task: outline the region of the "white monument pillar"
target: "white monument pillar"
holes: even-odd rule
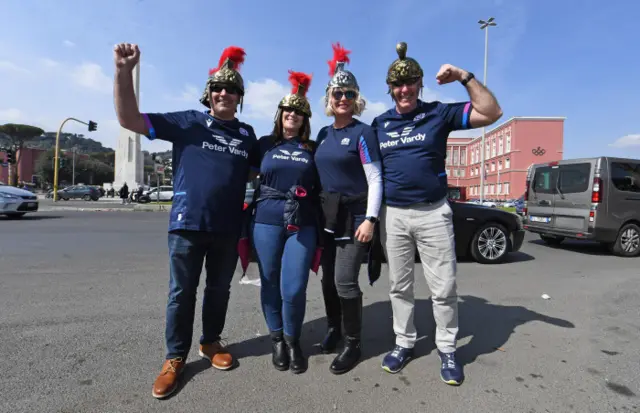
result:
[[[113,185],[116,190],[120,189],[125,182],[126,182],[130,191],[145,183],[144,182],[143,172],[144,166],[144,159],[141,149],[140,134],[135,133],[121,127],[120,129],[116,151],[115,162],[115,179]],[[139,93],[140,89],[140,61],[133,70],[133,78],[134,90],[138,107],[140,103]]]

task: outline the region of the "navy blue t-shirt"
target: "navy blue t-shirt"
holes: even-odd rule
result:
[[[373,162],[380,161],[380,156],[377,139],[373,130],[370,126],[355,119],[350,125],[336,130],[332,125],[324,127],[320,130],[316,140],[318,146],[315,156],[315,160],[323,190],[329,192],[336,192],[350,196],[356,195],[368,191],[367,180],[362,165]]]
[[[260,183],[285,193],[294,185],[303,186],[310,197],[319,192],[319,181],[312,151],[307,145],[302,143],[296,138],[282,141],[277,145],[273,143],[273,136],[264,136],[259,139],[258,146],[260,173]],[[284,226],[284,216],[285,200],[266,199],[261,201],[256,206],[255,223]],[[312,200],[307,203],[302,201],[300,210],[302,226],[316,225],[316,211]]]
[[[469,118],[472,107],[470,102],[453,103],[425,102],[418,100],[417,108],[410,113],[400,114],[393,108],[375,118],[372,125],[377,134],[382,160],[385,204],[392,206],[406,206],[423,202],[435,202],[447,196],[447,179],[445,167],[448,134],[454,130],[470,129]]]
[[[172,159],[174,198],[169,220],[169,231],[178,230],[190,230],[211,232],[225,234],[234,234],[240,231],[244,197],[251,163],[255,163],[257,140],[252,127],[235,119],[231,121],[223,121],[215,118],[207,113],[192,110],[179,112],[143,114],[149,130],[149,139],[162,139],[173,143]]]

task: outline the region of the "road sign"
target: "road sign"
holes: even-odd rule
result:
[[[164,165],[160,165],[156,164],[154,170],[155,168],[155,172],[160,174],[164,174],[165,168],[165,166]]]

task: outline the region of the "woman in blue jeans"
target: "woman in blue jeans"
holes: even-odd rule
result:
[[[303,373],[308,366],[300,347],[299,340],[305,314],[307,285],[311,266],[316,248],[317,238],[319,180],[314,162],[313,143],[309,141],[311,109],[305,95],[312,77],[303,73],[289,71],[289,79],[293,86],[292,93],[284,97],[279,104],[272,134],[261,138],[258,143],[260,159],[260,185],[257,193],[252,237],[260,272],[262,308],[272,340],[274,367],[279,370],[291,369],[293,373]]]

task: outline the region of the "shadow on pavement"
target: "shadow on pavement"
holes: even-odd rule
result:
[[[612,254],[605,245],[597,242],[576,240],[565,240],[560,245],[556,246],[546,244],[543,240],[530,240],[529,243],[552,249],[562,250],[584,254],[598,256],[612,256]]]
[[[32,213],[19,217],[14,217],[0,216],[0,221],[4,220],[17,221],[34,221],[50,219],[54,219],[65,218],[60,215],[52,215],[37,213]]]
[[[538,313],[521,306],[508,306],[490,303],[484,298],[466,295],[460,296],[459,307],[459,322],[460,328],[458,340],[471,337],[471,342],[459,348],[459,359],[464,365],[475,361],[479,356],[492,353],[505,344],[517,327],[532,321],[540,321],[557,327],[574,328],[574,324],[569,321]],[[363,321],[362,342],[363,360],[381,356],[391,350],[395,341],[393,330],[391,306],[389,300],[368,305],[363,308]],[[430,299],[416,299],[415,304],[415,321],[418,334],[418,340],[415,347],[415,358],[430,354],[435,348],[434,338],[435,326]],[[316,345],[321,341],[326,330],[326,317],[306,322],[303,328],[302,339],[303,349],[309,357],[310,366],[314,364],[314,358],[318,353]],[[271,348],[268,336],[261,336],[230,345],[229,349],[236,358],[255,357],[270,354]],[[323,359],[315,364],[327,363],[327,369],[330,360]]]

